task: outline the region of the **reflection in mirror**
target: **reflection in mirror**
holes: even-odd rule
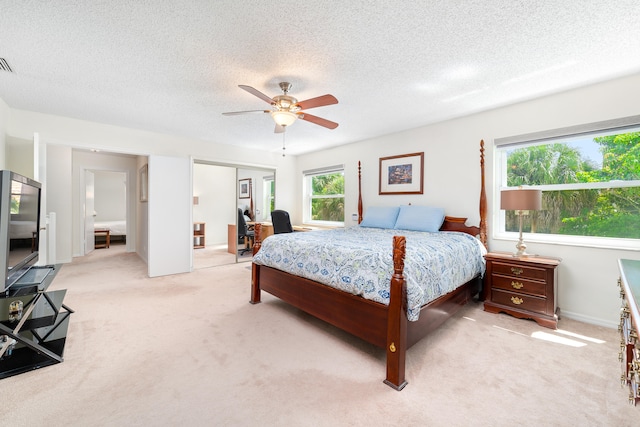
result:
[[[275,189],[274,170],[243,168],[225,165],[213,164],[202,161],[195,161],[193,169],[193,222],[204,223],[204,236],[197,239],[201,247],[196,249],[194,241],[193,262],[194,269],[206,268],[242,262],[249,262],[252,258],[252,250],[242,253],[242,248],[251,244],[238,236],[238,208],[242,209],[242,215],[249,214],[245,219],[247,223],[269,217],[273,204]]]
[[[238,235],[238,248],[236,256],[238,262],[249,262],[252,258],[252,247],[254,240],[254,224],[257,222],[265,223],[270,221],[270,213],[274,209],[275,197],[275,172],[272,170],[241,168],[237,170],[238,187],[237,192],[237,202],[238,218],[236,222]]]

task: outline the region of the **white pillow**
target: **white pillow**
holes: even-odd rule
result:
[[[372,206],[367,208],[364,219],[360,224],[361,227],[384,228],[393,229],[400,209],[399,207],[392,207]]]
[[[423,206],[403,205],[400,209],[394,228],[399,229],[418,231],[437,232],[443,224],[445,215],[443,208]]]

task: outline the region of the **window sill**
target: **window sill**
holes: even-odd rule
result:
[[[523,239],[525,243],[534,243],[567,246],[573,246],[602,249],[621,250],[640,252],[640,239],[625,239],[582,236],[552,235],[543,235],[539,234],[523,233]],[[494,240],[518,242],[518,233],[498,233],[493,236]]]
[[[310,221],[306,222],[303,222],[302,226],[306,226],[315,228],[330,229],[336,228],[340,228],[344,227],[344,223],[335,223],[325,222]]]

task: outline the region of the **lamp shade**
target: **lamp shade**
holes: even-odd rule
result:
[[[541,190],[533,189],[520,189],[506,190],[501,191],[501,210],[541,210],[541,202],[542,194]]]
[[[283,126],[289,126],[295,122],[298,116],[294,113],[287,111],[278,110],[271,112],[271,116],[278,125]]]

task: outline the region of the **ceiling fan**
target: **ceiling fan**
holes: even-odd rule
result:
[[[275,96],[271,98],[253,87],[245,85],[239,85],[240,88],[252,94],[270,104],[272,108],[271,110],[253,110],[221,113],[224,115],[236,115],[250,113],[269,113],[275,122],[275,133],[283,133],[287,127],[292,125],[298,119],[304,120],[330,129],[334,129],[338,127],[338,123],[316,116],[307,113],[302,110],[324,106],[328,105],[337,104],[338,100],[332,95],[328,94],[302,101],[299,101],[288,94],[292,85],[288,82],[282,82],[278,84],[285,94]]]

